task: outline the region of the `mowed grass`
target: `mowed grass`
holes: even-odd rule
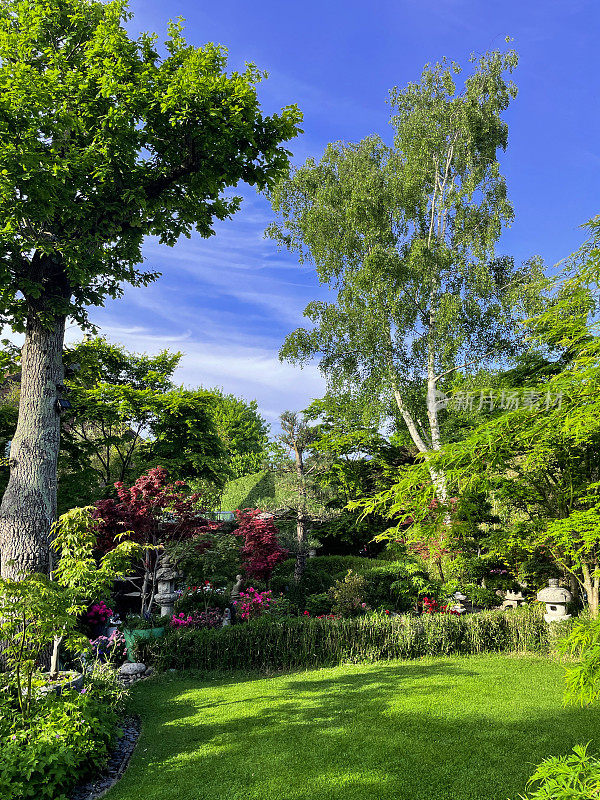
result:
[[[121,782],[107,796],[107,800],[390,800],[517,800],[535,764],[550,754],[566,754],[575,744],[593,741],[600,752],[600,713],[597,709],[562,708],[562,667],[540,657],[475,656],[347,666],[259,679],[232,676],[205,678],[167,675],[135,686],[133,706],[143,719],[142,733],[131,763]]]

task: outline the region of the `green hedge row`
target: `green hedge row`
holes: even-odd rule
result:
[[[374,615],[350,619],[327,620],[294,618],[277,621],[261,619],[218,630],[171,630],[161,639],[138,644],[136,658],[154,662],[158,669],[257,670],[266,672],[337,665],[346,662],[370,662],[382,660],[407,659],[430,655],[469,654],[491,652],[548,652],[551,644],[548,626],[537,610],[522,609],[511,612],[492,611],[459,617],[451,615],[389,617]]]

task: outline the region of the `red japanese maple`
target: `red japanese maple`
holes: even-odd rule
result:
[[[131,531],[131,538],[138,543],[154,543],[187,539],[200,534],[215,530],[219,525],[204,518],[199,509],[200,495],[186,492],[186,484],[181,481],[170,483],[167,470],[159,466],[138,478],[130,488],[119,482],[115,483],[119,500],[109,499],[97,502],[94,514],[97,521],[98,547],[103,553],[111,550],[116,544],[115,535],[125,531]]]
[[[244,537],[244,545],[242,549],[243,561],[242,565],[248,576],[267,581],[276,565],[288,557],[289,551],[281,547],[278,540],[278,531],[272,518],[265,515],[258,509],[248,509],[241,511],[236,511],[238,526],[236,534]]]

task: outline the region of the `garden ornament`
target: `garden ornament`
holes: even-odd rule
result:
[[[571,615],[566,613],[567,605],[572,599],[572,595],[569,590],[559,586],[559,580],[556,578],[550,578],[548,582],[549,585],[537,593],[537,600],[545,603],[546,607],[545,621],[549,623],[555,621],[559,621],[569,619]]]
[[[505,593],[504,598],[505,598],[502,604],[502,609],[512,608],[516,608],[526,602],[526,600],[521,591],[515,592],[508,590]]]
[[[155,596],[155,602],[161,607],[161,616],[172,616],[174,609],[174,604],[177,598],[177,594],[175,591],[175,580],[182,575],[175,569],[171,565],[169,557],[166,554],[161,557],[161,564],[156,574],[158,586],[158,590]]]
[[[236,582],[232,588],[230,593],[230,597],[232,601],[239,600],[241,590],[244,582],[243,577],[240,573],[236,577]]]

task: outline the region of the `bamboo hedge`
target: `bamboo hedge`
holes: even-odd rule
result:
[[[136,658],[147,663],[154,663],[157,669],[195,669],[211,671],[247,670],[267,672],[329,666],[345,663],[369,662],[416,658],[424,656],[503,652],[518,653],[548,653],[559,630],[550,630],[537,609],[520,609],[507,612],[491,611],[462,616],[438,614],[434,615],[392,617],[373,615],[348,619],[314,619],[292,618],[281,620],[260,619],[221,629],[185,629],[169,630],[161,639],[141,641],[136,645]]]

